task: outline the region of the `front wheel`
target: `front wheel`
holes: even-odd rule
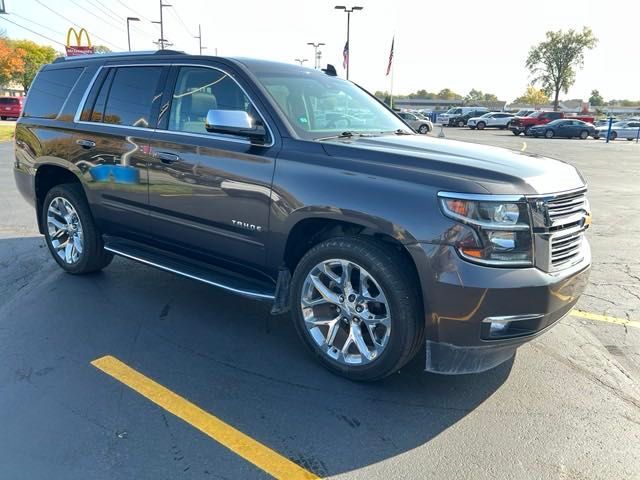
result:
[[[615,140],[617,137],[617,133],[615,131],[611,131],[613,132],[610,132],[609,139],[611,140]]]
[[[104,268],[111,262],[113,255],[105,250],[101,236],[97,229],[80,185],[71,183],[58,185],[49,190],[45,198],[42,211],[42,225],[44,226],[46,241],[53,258],[67,272],[73,274],[83,274],[93,272]]]
[[[581,131],[580,135],[580,139],[584,140],[587,139],[589,135],[587,131]]]
[[[418,132],[421,134],[426,134],[429,132],[429,128],[426,124],[419,126]]]
[[[305,344],[322,364],[333,372],[353,380],[368,381],[380,379],[397,371],[415,355],[422,343],[424,330],[419,295],[415,287],[416,283],[403,256],[389,245],[363,237],[336,237],[320,243],[307,252],[296,267],[292,281],[292,306],[295,328]]]
[[[512,130],[512,133],[517,136],[521,135],[520,134],[520,132],[516,130]]]
[[[486,126],[487,125],[483,122],[479,122],[477,125],[477,129],[479,130],[483,130]]]
[[[545,133],[545,138],[550,139],[554,137],[554,133],[553,130],[546,130]]]

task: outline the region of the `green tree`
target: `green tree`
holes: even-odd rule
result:
[[[592,89],[591,95],[589,98],[589,103],[593,106],[603,106],[605,102],[603,98],[600,94],[598,90],[594,89],[593,91]]]
[[[486,93],[484,95],[484,101],[498,101],[498,97],[494,94]]]
[[[557,111],[560,91],[566,92],[575,83],[576,68],[583,68],[585,50],[594,48],[598,41],[589,27],[583,27],[582,33],[571,29],[567,33],[561,30],[555,31],[547,31],[546,40],[531,48],[525,65],[530,71],[533,77],[533,83],[540,83],[546,91],[553,93],[554,97],[554,109]]]
[[[448,88],[444,88],[446,89],[443,89],[438,93],[436,97],[439,99],[448,100],[460,100],[464,97],[454,92]]]
[[[21,71],[17,69],[11,79],[18,83],[27,91],[36,74],[42,65],[52,62],[58,55],[52,47],[41,45],[29,40],[11,40],[11,46],[15,49],[24,52],[23,59],[24,63],[24,67]]]
[[[529,85],[523,95],[515,99],[513,103],[517,103],[531,105],[537,108],[548,103],[549,103],[550,99],[546,92],[542,89],[538,89],[531,85]]]
[[[107,47],[103,45],[94,45],[94,53],[100,54],[109,53],[113,51]]]

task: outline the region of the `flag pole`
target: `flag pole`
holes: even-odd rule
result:
[[[390,106],[392,110],[393,108],[393,84],[394,76],[395,66],[396,65],[392,64],[391,69],[391,76],[390,95]]]

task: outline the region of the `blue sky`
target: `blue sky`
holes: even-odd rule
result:
[[[390,89],[390,79],[385,74],[391,40],[395,33],[394,93],[407,93],[423,88],[434,92],[446,87],[465,95],[472,87],[495,94],[508,102],[524,91],[529,78],[523,64],[530,46],[544,38],[545,30],[591,27],[600,40],[598,47],[586,55],[584,70],[578,72],[576,83],[565,97],[586,99],[593,88],[599,89],[603,97],[640,99],[637,53],[640,47],[637,34],[640,21],[640,0],[618,0],[613,3],[588,0],[539,0],[527,3],[511,0],[478,1],[469,0],[420,2],[405,0],[361,0],[356,3],[365,9],[353,14],[351,22],[351,79],[372,91]],[[174,6],[165,9],[165,36],[178,49],[197,54],[198,43],[195,37],[200,22],[207,53],[223,55],[259,57],[291,62],[296,58],[308,58],[313,63],[313,52],[306,42],[324,42],[323,63],[334,63],[342,76],[342,51],[346,35],[346,14],[332,8],[342,1],[310,0],[246,0],[240,1],[164,0]],[[62,52],[67,30],[73,22],[88,29],[94,43],[106,44],[114,50],[127,49],[125,17],[138,15],[142,21],[134,24],[131,33],[133,49],[154,50],[153,40],[159,38],[159,27],[149,22],[159,18],[159,2],[155,0],[23,0],[4,0],[8,16],[1,17],[29,28],[51,39],[47,40],[1,19],[0,24],[10,38],[26,38],[50,44]]]

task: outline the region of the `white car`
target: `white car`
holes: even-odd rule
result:
[[[610,140],[614,140],[619,137],[621,138],[625,138],[630,141],[636,139],[638,136],[638,132],[640,128],[640,121],[621,121],[613,124],[611,128]],[[601,137],[606,138],[609,127],[605,125],[596,128],[596,139]]]
[[[470,129],[475,129],[482,130],[488,127],[494,127],[502,129],[508,128],[514,115],[510,113],[500,112],[490,112],[478,117],[474,117],[468,120],[467,125]]]

